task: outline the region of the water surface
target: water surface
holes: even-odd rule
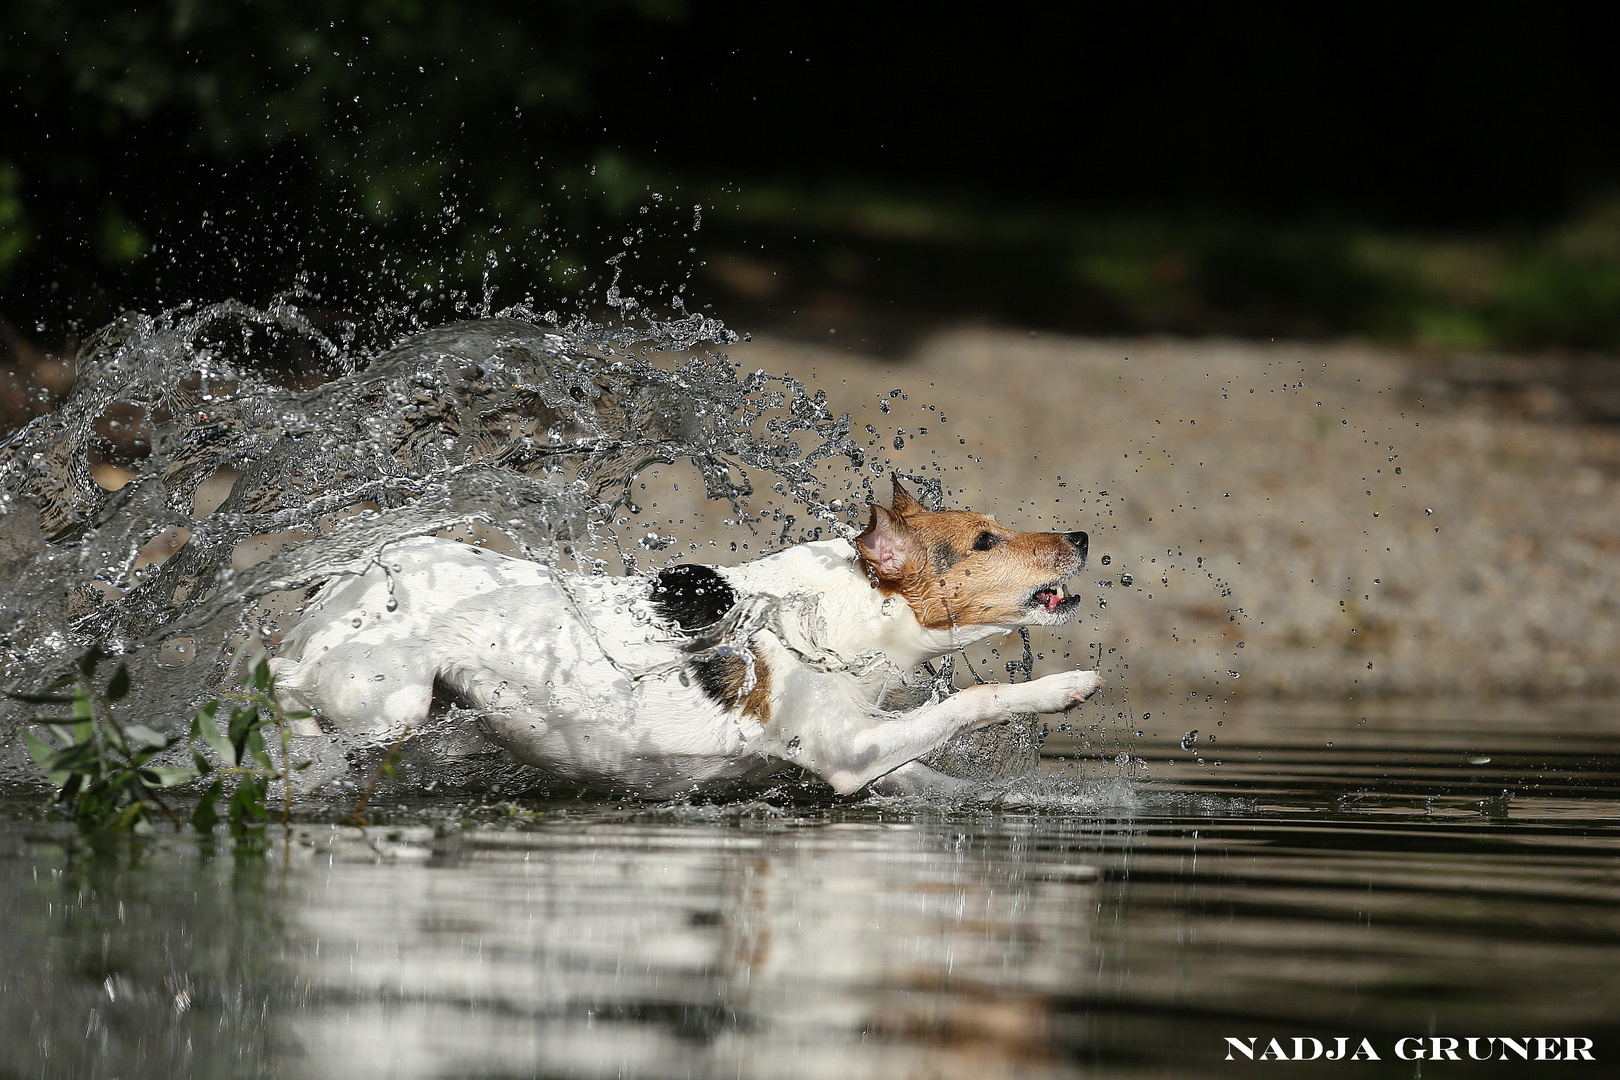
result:
[[[1591,1037],[1599,1061],[1581,1074],[1607,1074],[1620,1050],[1620,745],[1614,707],[1499,706],[1489,710],[1419,706],[1378,710],[1233,709],[1183,749],[1174,705],[1157,711],[1122,765],[1086,757],[1059,736],[1048,743],[1042,779],[1002,806],[947,807],[787,795],[731,804],[637,806],[564,800],[387,803],[368,832],[335,826],[339,808],[308,807],[291,839],[259,855],[172,838],[95,854],[19,800],[0,829],[0,885],[9,933],[0,936],[0,1075],[24,1077],[1003,1077],[1272,1075],[1449,1076],[1543,1074],[1548,1064],[1398,1061],[1395,1040],[1418,1035]],[[1225,1036],[1370,1040],[1379,1062],[1226,1064]]]

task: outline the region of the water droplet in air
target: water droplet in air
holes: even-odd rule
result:
[[[1121,585],[1125,587],[1133,586],[1134,580],[1133,574],[1128,573],[1121,573],[1119,579]]]
[[[1197,741],[1198,737],[1198,730],[1194,729],[1185,733],[1182,737],[1180,744],[1180,748],[1184,750],[1190,750]]]

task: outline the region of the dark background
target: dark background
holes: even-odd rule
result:
[[[1620,180],[1620,65],[1614,61],[1620,21],[1606,5],[1506,4],[1146,4],[992,5],[964,17],[872,4],[698,4],[670,32],[647,35],[637,60],[603,82],[597,94],[608,141],[631,151],[650,152],[681,173],[821,183],[854,177],[887,184],[975,190],[998,200],[1036,199],[1091,209],[1238,211],[1266,216],[1341,214],[1393,226],[1478,228],[1550,220]]]
[[[126,10],[82,0],[13,0],[0,15],[0,313],[12,360],[62,348],[124,309],[296,292],[311,310],[383,327],[510,303],[601,313],[611,275],[654,309],[703,308],[739,327],[850,333],[880,345],[887,329],[962,317],[1083,331],[1365,337],[1432,350],[1620,351],[1620,18],[1602,4],[1010,4],[958,15],[938,6],[600,0],[541,2],[159,2]]]

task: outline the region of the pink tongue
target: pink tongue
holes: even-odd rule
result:
[[[1060,602],[1060,598],[1055,591],[1042,591],[1041,596],[1046,607],[1049,612],[1055,611]]]

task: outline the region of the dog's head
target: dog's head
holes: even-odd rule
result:
[[[873,504],[868,527],[853,541],[862,566],[882,593],[904,597],[921,625],[930,629],[1063,624],[1077,615],[1081,599],[1066,593],[1064,579],[1084,567],[1088,544],[1087,533],[1022,533],[1003,527],[991,516],[965,511],[928,511],[909,494],[895,475],[892,509]]]

